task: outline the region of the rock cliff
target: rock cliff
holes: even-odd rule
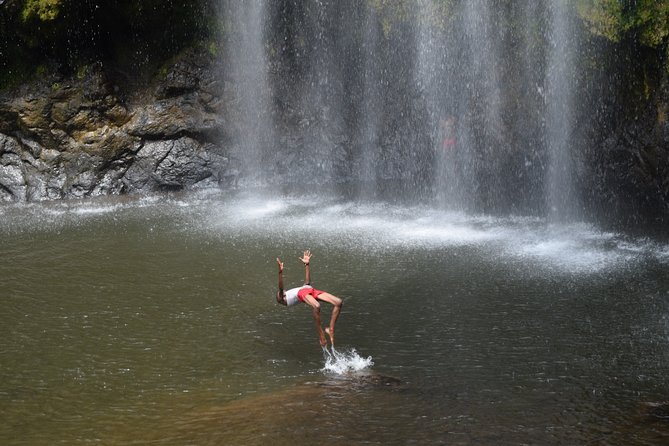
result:
[[[168,190],[215,185],[227,180],[228,161],[221,143],[224,132],[221,110],[223,106],[222,85],[216,74],[217,64],[208,54],[188,51],[166,66],[149,86],[136,91],[123,84],[122,76],[109,76],[101,65],[89,66],[82,74],[69,78],[46,77],[0,96],[0,201],[34,201],[75,197]]]

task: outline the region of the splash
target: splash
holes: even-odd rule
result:
[[[341,375],[366,369],[373,365],[373,361],[371,356],[365,358],[360,356],[354,348],[341,352],[334,349],[334,347],[330,350],[324,347],[323,352],[325,364],[321,371],[323,372]]]

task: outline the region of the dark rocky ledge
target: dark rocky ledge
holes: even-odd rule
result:
[[[32,201],[102,195],[182,189],[217,185],[227,179],[228,158],[220,142],[224,139],[222,86],[218,79],[216,61],[206,53],[188,51],[164,69],[148,88],[136,89],[142,93],[133,94],[118,76],[109,76],[101,66],[91,66],[80,76],[68,79],[49,77],[23,86],[20,90],[4,93],[0,98],[0,201]]]

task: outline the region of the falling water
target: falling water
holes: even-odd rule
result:
[[[385,192],[389,179],[410,185],[392,193],[415,189],[410,195],[443,208],[482,212],[547,213],[566,220],[575,219],[571,147],[575,101],[574,66],[575,28],[565,2],[545,4],[524,0],[505,6],[481,0],[448,3],[424,0],[408,6],[366,2],[322,0],[291,5],[292,25],[280,33],[276,31],[283,10],[276,6],[269,15],[263,2],[228,2],[227,13],[230,28],[226,64],[236,87],[238,112],[231,121],[234,128],[234,154],[240,158],[243,174],[277,178],[281,181],[352,182],[359,196],[372,198]],[[301,57],[288,58],[275,48],[290,46]],[[277,168],[301,173],[288,178],[276,174]],[[269,72],[269,64],[279,68],[280,76]],[[281,41],[271,40],[281,33]]]
[[[418,8],[417,68],[415,81],[422,94],[428,113],[428,126],[431,142],[434,147],[434,193],[438,204],[449,207],[456,207],[462,200],[459,194],[461,189],[457,187],[459,176],[450,152],[450,147],[445,147],[448,138],[453,138],[455,129],[452,115],[445,110],[446,106],[442,92],[445,86],[441,83],[444,66],[444,61],[440,54],[445,52],[452,56],[451,47],[442,45],[444,40],[441,27],[435,26],[434,21],[436,11],[434,3],[430,0],[419,1]]]
[[[334,17],[341,6],[335,2],[319,1],[311,2],[306,19],[307,27],[313,30],[313,35],[307,37],[306,45],[310,47],[311,58],[305,83],[302,87],[300,107],[304,112],[304,117],[300,124],[303,131],[304,149],[300,163],[304,163],[309,175],[328,181],[336,178],[338,171],[337,161],[342,158],[340,141],[337,140],[337,135],[341,134],[343,129],[342,114],[343,91],[341,89],[342,61],[338,60],[339,50],[338,44],[342,36],[335,26]]]
[[[572,220],[575,216],[573,183],[570,151],[571,135],[573,131],[573,96],[575,79],[573,62],[574,54],[573,27],[570,23],[570,18],[564,1],[550,2],[551,23],[550,34],[550,58],[546,75],[547,113],[547,130],[546,135],[549,154],[549,169],[546,181],[546,198],[550,216],[554,219],[561,220]]]
[[[503,152],[502,143],[503,90],[505,86],[499,75],[501,60],[505,57],[498,41],[502,26],[497,15],[493,13],[489,1],[468,1],[454,6],[448,11],[444,11],[443,6],[430,0],[420,2],[418,50],[419,67],[417,79],[424,93],[431,120],[430,125],[435,152],[434,167],[434,194],[438,204],[451,209],[477,209],[477,202],[485,202],[484,196],[497,187],[495,183],[499,172],[498,164]]]
[[[223,5],[226,31],[228,29],[225,53],[226,62],[225,66],[229,73],[234,90],[234,115],[232,133],[232,154],[241,172],[241,178],[249,184],[258,185],[262,183],[262,172],[258,167],[262,165],[266,154],[272,151],[276,142],[271,114],[271,93],[268,82],[268,63],[265,50],[264,40],[266,9],[264,0],[237,1],[231,0]]]
[[[356,138],[357,149],[354,149],[358,177],[361,181],[360,195],[364,197],[373,196],[376,189],[377,172],[376,168],[379,158],[379,138],[381,114],[381,102],[379,63],[377,59],[379,40],[378,18],[374,8],[368,7],[365,11],[365,28],[363,32],[362,65],[362,93]]]
[[[571,146],[575,87],[574,51],[577,41],[575,28],[565,3],[516,2],[508,7],[493,10],[494,5],[485,1],[467,1],[454,6],[450,13],[452,20],[435,25],[436,3],[426,0],[420,3],[418,43],[419,73],[417,79],[424,92],[431,118],[430,127],[436,129],[432,138],[435,149],[435,194],[438,203],[449,208],[478,210],[525,209],[538,214],[545,206],[553,218],[569,220],[579,217],[573,212],[575,197],[572,174]],[[509,196],[513,197],[510,203],[505,203]]]

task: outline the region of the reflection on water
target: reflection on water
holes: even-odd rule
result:
[[[122,198],[0,207],[0,295],[4,309],[0,317],[0,443],[9,445],[96,444],[362,444],[664,444],[669,438],[669,383],[669,247],[663,243],[603,232],[587,225],[551,226],[535,218],[474,216],[426,208],[357,203],[313,197],[225,198],[212,194],[168,198]],[[344,309],[338,324],[338,352],[347,355],[340,363],[322,355],[307,307],[284,308],[275,304],[276,255],[286,259],[286,282],[300,283],[303,272],[297,259],[303,247],[313,250],[313,283],[344,298]]]

